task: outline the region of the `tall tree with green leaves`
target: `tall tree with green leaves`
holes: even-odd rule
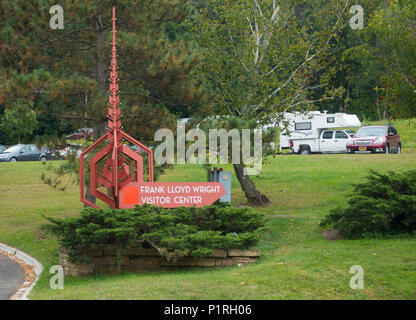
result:
[[[381,109],[382,105],[376,105],[377,97],[377,93],[374,89],[377,85],[377,80],[383,72],[383,66],[381,61],[375,57],[367,48],[369,46],[375,46],[376,40],[373,34],[369,33],[368,23],[371,16],[382,4],[385,0],[364,0],[359,3],[362,6],[364,15],[364,29],[353,29],[349,23],[343,24],[339,33],[333,37],[327,50],[322,54],[322,68],[315,74],[315,78],[327,83],[327,86],[314,91],[312,95],[312,100],[317,100],[329,91],[334,92],[333,99],[329,99],[323,100],[316,104],[315,109],[320,110],[326,110],[330,112],[345,112],[357,114],[362,119],[376,119],[378,114],[382,114]],[[348,19],[352,19],[356,12],[348,10],[346,14]]]
[[[392,118],[411,118],[416,116],[416,5],[415,1],[409,0],[395,0],[387,3],[387,5],[377,10],[370,20],[369,28],[377,35],[379,42],[377,47],[371,48],[377,54],[383,58],[384,66],[386,72],[380,77],[380,81],[384,84],[382,87],[385,98],[390,106]]]
[[[351,29],[348,23],[340,33],[331,43],[331,47],[326,53],[326,59],[330,61],[322,71],[319,77],[328,77],[330,88],[342,88],[341,94],[332,101],[324,101],[318,106],[322,110],[328,110],[332,112],[344,112],[355,113],[363,120],[382,120],[387,121],[395,118],[414,117],[414,68],[415,63],[414,56],[415,49],[414,45],[415,15],[414,1],[403,1],[363,0],[360,4],[364,8],[365,18],[364,29]],[[323,91],[319,90],[315,92],[316,97],[322,95]]]
[[[315,1],[303,1],[275,0],[271,1],[253,0],[212,0],[209,5],[201,5],[200,15],[195,24],[196,33],[200,46],[204,48],[205,62],[200,70],[212,83],[216,91],[216,109],[219,114],[238,117],[248,122],[255,119],[260,125],[282,120],[285,112],[307,110],[317,102],[310,99],[310,92],[327,85],[324,81],[313,81],[313,75],[322,68],[320,57],[347,18],[345,14],[349,4],[349,0]],[[270,200],[258,190],[249,176],[244,175],[245,163],[234,164],[235,173],[250,204],[261,205],[265,204]],[[298,23],[298,18],[304,10],[308,10],[308,17],[303,25]],[[321,96],[318,101],[331,98],[328,96]]]
[[[36,113],[28,106],[26,101],[22,99],[18,99],[11,107],[5,110],[4,115],[2,119],[1,126],[4,131],[13,139],[19,144],[22,142],[22,139],[32,134],[34,130],[37,123],[36,118]]]

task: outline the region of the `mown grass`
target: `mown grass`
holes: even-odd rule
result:
[[[366,154],[345,155],[281,156],[270,157],[264,166],[261,175],[252,178],[260,190],[267,194],[272,201],[272,205],[257,209],[268,217],[267,229],[259,245],[262,255],[259,261],[253,265],[212,270],[191,269],[173,272],[143,273],[129,273],[117,275],[102,275],[79,278],[65,278],[65,290],[52,290],[49,286],[50,275],[48,271],[51,265],[59,264],[58,246],[56,240],[41,232],[39,228],[44,221],[41,214],[58,217],[78,215],[82,207],[79,201],[78,186],[72,186],[63,193],[43,184],[40,179],[42,164],[38,162],[24,163],[0,163],[0,241],[19,248],[40,260],[45,268],[40,280],[30,295],[30,299],[416,299],[416,239],[412,237],[330,241],[323,239],[319,221],[334,207],[345,204],[345,195],[351,192],[353,183],[362,181],[370,169],[386,172],[390,170],[403,171],[416,168],[416,153],[408,147],[408,152],[400,155]],[[206,175],[203,167],[184,165],[168,171],[161,177],[161,181],[205,181]],[[350,268],[353,264],[363,266],[365,273],[365,290],[353,290],[349,288]],[[244,205],[246,201],[236,179],[233,177],[232,199],[235,206]],[[399,132],[403,135],[403,129],[398,127]]]

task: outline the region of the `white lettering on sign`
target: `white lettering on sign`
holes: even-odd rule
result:
[[[131,207],[132,208],[136,205],[146,204],[160,206],[167,208],[172,208],[184,206],[195,206],[200,207],[212,204],[227,193],[221,183],[217,182],[153,182],[149,183],[145,182],[143,183],[132,183],[122,188],[121,193],[122,202],[127,208]]]
[[[171,201],[170,197],[160,196],[156,196],[154,197],[141,197],[141,203],[145,204],[157,205],[161,205],[170,204],[171,202]]]
[[[169,194],[180,194],[199,193],[216,193],[220,192],[220,186],[193,186],[189,186],[177,185],[175,186],[167,186],[166,191]],[[140,194],[158,194],[165,193],[165,186],[146,186],[141,185],[140,188]]]
[[[177,204],[197,204],[202,203],[202,197],[198,196],[178,196],[174,197],[174,203]]]
[[[164,186],[141,186],[140,188],[140,192],[143,193],[164,193],[165,191]]]
[[[175,186],[168,186],[167,191],[169,193],[190,193],[191,189],[190,186],[182,186],[179,185]]]
[[[171,199],[170,197],[162,196],[147,196],[145,197],[141,197],[141,203],[143,204],[158,205],[164,205],[169,204],[171,203]],[[202,197],[200,196],[177,196],[173,197],[173,203],[178,204],[198,204],[202,203]]]
[[[194,192],[209,193],[216,193],[220,191],[220,187],[218,186],[193,186],[193,190]]]

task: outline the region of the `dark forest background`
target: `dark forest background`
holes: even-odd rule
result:
[[[161,127],[175,128],[177,118],[202,117],[214,114],[228,114],[223,92],[235,89],[235,96],[247,91],[250,81],[233,81],[241,76],[232,68],[220,60],[221,51],[215,49],[234,50],[228,43],[226,31],[221,39],[223,27],[232,24],[234,34],[241,35],[244,44],[249,16],[258,4],[265,13],[269,9],[273,13],[277,5],[281,6],[279,21],[286,19],[277,41],[270,41],[268,54],[278,56],[284,53],[290,63],[303,54],[303,48],[309,48],[317,54],[312,65],[297,69],[295,83],[319,83],[314,90],[302,90],[302,99],[293,110],[325,110],[357,114],[361,120],[390,120],[416,117],[416,1],[361,0],[359,4],[346,1],[281,1],[174,0],[80,1],[71,0],[51,1],[2,0],[0,6],[0,144],[10,145],[19,142],[30,142],[47,137],[61,137],[80,127],[94,127],[98,135],[105,131],[104,122],[106,109],[111,38],[111,8],[115,4],[117,19],[117,42],[123,124],[127,132],[144,143],[152,144],[154,132]],[[289,62],[267,72],[267,83],[260,82],[257,98],[267,94],[266,89],[281,81],[291,66]],[[51,16],[48,9],[56,3],[64,8],[64,30],[51,30],[49,23]],[[355,30],[350,27],[350,7],[357,4],[364,8],[364,30]],[[267,108],[269,114],[292,110],[285,103],[286,96],[283,91],[274,97],[274,105],[279,101],[280,108]],[[342,16],[337,25],[332,12],[341,12]],[[322,41],[326,46],[313,46],[313,41]],[[345,4],[347,9],[342,12],[336,9]],[[267,122],[267,117],[259,117],[259,122]],[[247,117],[253,117],[253,113],[247,113]]]

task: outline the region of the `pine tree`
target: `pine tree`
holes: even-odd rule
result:
[[[49,25],[50,16],[49,9],[55,3],[49,1],[4,0],[0,6],[0,17],[2,21],[0,56],[1,79],[0,104],[0,114],[18,97],[30,102],[38,115],[45,114],[62,123],[73,123],[73,128],[92,124],[100,134],[105,130],[104,121],[106,113],[107,81],[109,69],[111,10],[115,4],[117,17],[117,42],[119,57],[122,112],[125,116],[124,125],[127,131],[145,143],[150,143],[156,130],[164,126],[173,126],[173,118],[169,115],[186,116],[199,111],[205,103],[206,90],[200,77],[195,75],[193,70],[200,62],[198,45],[190,39],[186,20],[192,13],[189,1],[148,0],[134,1],[76,1],[68,0],[59,2],[64,11],[64,30],[52,30]]]

